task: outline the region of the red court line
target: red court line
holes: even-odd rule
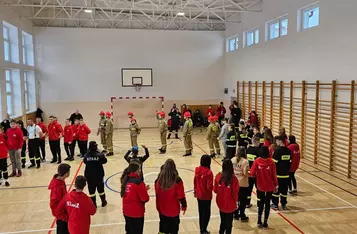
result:
[[[291,221],[284,215],[278,211],[277,210],[273,210],[281,217],[289,224],[296,229],[299,233],[304,234],[304,232],[296,225]],[[196,143],[192,142],[192,143],[206,154],[208,153],[198,145]],[[223,165],[214,158],[213,159],[218,165],[222,166]],[[257,194],[253,191],[253,192],[255,195]]]
[[[68,191],[72,191],[71,190],[75,182],[76,177],[77,177],[80,170],[83,164],[83,160],[82,160],[78,168],[77,169],[73,179],[68,190]],[[56,219],[55,217],[50,227],[50,229],[54,228],[54,227],[56,223]],[[49,229],[48,234],[51,234],[52,230],[50,230]]]

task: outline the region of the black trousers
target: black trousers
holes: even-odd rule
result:
[[[72,144],[66,143],[64,143],[64,147],[67,155],[70,159],[71,158],[74,156],[74,147],[72,147]]]
[[[203,232],[208,232],[207,229],[210,220],[211,212],[211,200],[203,200],[197,199],[198,203],[199,217],[200,231]]]
[[[256,178],[254,177],[249,177],[249,189],[247,197],[247,204],[251,204],[251,197],[253,189],[254,186],[256,182]]]
[[[227,146],[226,158],[231,159],[235,156],[236,152],[236,147],[231,147]]]
[[[24,166],[26,163],[26,152],[27,146],[26,141],[24,141],[21,153],[21,161]]]
[[[288,187],[290,191],[291,191],[293,187],[296,191],[297,187],[297,184],[295,176],[295,172],[290,172],[289,179]]]
[[[3,178],[6,180],[8,179],[8,172],[7,170],[8,166],[7,162],[7,158],[2,158],[4,159],[0,159],[0,179]]]
[[[52,160],[55,161],[61,162],[61,155],[60,142],[60,138],[59,140],[51,141],[49,141],[50,148],[53,158]]]
[[[141,234],[143,233],[144,221],[144,217],[140,218],[135,218],[129,217],[124,215],[125,219],[125,228],[126,234]]]
[[[258,207],[258,222],[261,222],[263,212],[264,210],[264,222],[267,222],[270,212],[270,201],[272,197],[272,192],[268,192],[258,191],[257,189]]]
[[[80,150],[79,140],[73,140],[72,144],[71,145],[71,151],[73,152],[73,156],[74,155],[76,144],[78,145],[78,149]]]
[[[220,127],[221,125],[221,128],[223,124],[222,123],[223,118],[224,120],[224,116],[220,116],[218,119]]]
[[[219,234],[230,234],[232,233],[232,229],[233,217],[234,212],[232,213],[224,213],[220,211],[221,224],[220,225]]]
[[[35,165],[35,161],[38,167],[41,163],[40,148],[39,144],[40,140],[39,138],[34,138],[36,139],[29,139],[28,144],[29,155],[30,161],[32,165]]]
[[[42,157],[42,159],[45,159],[46,157],[45,143],[45,139],[40,139],[40,140],[39,144]]]
[[[102,202],[106,200],[106,196],[104,190],[104,183],[103,179],[105,178],[93,178],[86,176],[88,185],[89,196],[92,200],[95,205],[96,205],[96,190],[97,190],[99,195]]]
[[[159,230],[160,233],[171,234],[178,234],[179,230],[180,219],[179,216],[173,217],[169,217],[161,215],[159,215],[160,219]]]
[[[78,143],[80,151],[81,154],[84,155],[87,153],[88,147],[88,141],[78,141]]]
[[[278,182],[279,186],[278,191],[277,193],[273,193],[272,198],[272,202],[274,205],[278,205],[279,203],[279,199],[280,197],[280,202],[284,207],[287,203],[287,198],[288,188],[289,178],[278,178]]]
[[[247,197],[249,193],[249,187],[240,187],[238,197],[238,201],[239,205],[237,210],[235,212],[235,216],[246,217],[245,213],[246,205],[249,204],[248,201]]]
[[[70,234],[68,230],[68,223],[64,221],[60,220],[56,220],[57,228],[56,233],[59,234]]]

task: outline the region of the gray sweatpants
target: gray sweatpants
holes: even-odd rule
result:
[[[13,173],[17,174],[16,173],[16,169],[21,170],[21,166],[20,153],[19,154],[18,150],[9,150],[10,160],[11,160]]]
[[[226,156],[227,146],[226,142],[226,138],[221,138],[221,142],[223,150],[224,153],[223,154],[225,159]]]

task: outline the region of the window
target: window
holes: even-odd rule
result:
[[[239,46],[239,37],[237,34],[236,36],[228,38],[227,41],[227,52],[232,52],[236,50],[238,50]]]
[[[299,25],[298,26],[298,31],[300,31],[314,27],[317,27],[319,24],[319,3],[315,3],[315,4],[310,5],[299,10],[298,13],[298,22],[301,24]]]
[[[258,28],[254,28],[254,29],[249,30],[245,32],[244,31],[243,37],[244,35],[243,47],[248,47],[259,43],[259,30]]]
[[[10,49],[10,35],[9,37],[10,32],[9,28],[4,25],[3,28],[3,32],[4,48],[4,57],[5,61],[10,61],[11,54]]]
[[[24,86],[25,104],[26,113],[31,112],[36,110],[36,93],[35,80],[35,76],[33,71],[25,71],[24,74]]]
[[[286,15],[273,20],[266,23],[266,40],[270,40],[278,38],[284,36],[288,34],[288,20],[287,15]]]
[[[22,115],[22,107],[21,105],[22,103],[20,79],[20,71],[17,69],[5,69],[5,78],[6,87],[5,89],[6,93],[7,113],[9,113],[11,117],[18,116]]]
[[[34,53],[33,42],[33,36],[25,32],[22,32],[22,44],[23,60],[23,64],[30,66],[34,66]]]
[[[3,30],[4,50],[4,60],[10,62],[15,63],[19,63],[19,55],[18,36],[18,29],[14,26],[4,21],[3,22]]]

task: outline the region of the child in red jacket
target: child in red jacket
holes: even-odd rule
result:
[[[5,181],[5,186],[7,187],[11,186],[10,185],[8,181],[8,177],[7,166],[8,168],[7,161],[8,151],[7,146],[7,142],[6,137],[4,133],[4,128],[2,127],[0,127],[0,179],[2,179],[2,176]],[[2,181],[1,180],[0,185],[2,185]]]
[[[179,217],[181,209],[184,215],[187,208],[187,202],[185,196],[183,181],[179,176],[174,161],[168,158],[162,167],[157,179],[155,182],[156,204],[157,211],[159,212],[160,222],[159,232],[162,233],[178,234],[179,230],[180,217]]]
[[[210,168],[211,162],[211,157],[208,155],[202,155],[200,162],[200,166],[195,168],[194,187],[194,195],[197,199],[198,203],[199,214],[199,218],[200,230],[201,234],[208,234],[209,232],[207,229],[210,220],[211,212],[211,205],[213,185],[213,174]]]
[[[232,161],[228,159],[223,161],[222,168],[222,172],[220,172],[216,175],[214,185],[214,191],[217,195],[216,198],[216,202],[220,211],[220,215],[221,221],[219,233],[222,234],[226,233],[227,234],[231,234],[232,232],[233,215],[237,208],[238,197],[239,189],[239,183],[237,177],[235,176]]]
[[[74,159],[74,153],[72,149],[74,149],[74,147],[72,147],[73,140],[74,134],[70,119],[66,119],[64,130],[64,146],[67,156],[66,161],[73,161]]]
[[[296,195],[297,193],[297,184],[296,180],[295,175],[296,170],[299,168],[300,160],[300,151],[299,146],[296,142],[296,140],[295,136],[291,135],[289,137],[289,143],[288,148],[291,152],[292,157],[291,160],[290,173],[288,186],[289,188],[289,193],[293,195]],[[292,185],[294,188],[294,190],[292,190]]]
[[[91,199],[82,191],[86,185],[86,180],[84,176],[77,176],[75,182],[75,189],[65,195],[65,196],[61,201],[56,210],[56,216],[62,217],[66,215],[68,216],[68,229],[70,234],[89,234],[90,229],[91,217],[89,217],[96,213],[96,208],[93,203]]]
[[[78,133],[78,138],[79,142],[78,142],[80,150],[80,151],[81,156],[79,157],[85,157],[83,156],[87,153],[88,145],[88,137],[91,132],[91,131],[88,127],[84,122],[83,119],[80,119],[80,126],[79,124],[77,135]]]
[[[144,223],[145,205],[149,200],[149,196],[147,190],[150,188],[142,181],[141,176],[140,166],[137,162],[133,162],[129,164],[127,170],[123,174],[121,180],[122,184],[121,187],[122,207],[126,223],[125,228],[127,234],[143,234]]]
[[[49,116],[50,122],[48,126],[48,134],[50,149],[53,157],[51,163],[61,163],[61,154],[60,143],[60,139],[63,134],[63,129],[61,125],[57,122],[57,118],[53,116]]]
[[[20,128],[17,127],[17,124],[15,120],[11,120],[10,124],[10,128],[6,130],[7,142],[8,152],[9,154],[12,166],[12,172],[9,177],[11,177],[15,176],[20,177],[22,174],[21,167],[22,169],[20,157],[22,151],[22,147],[24,142],[23,134]]]
[[[63,197],[67,194],[66,184],[65,183],[65,179],[69,177],[70,173],[70,165],[66,164],[61,164],[58,166],[57,173],[53,177],[48,187],[49,190],[51,191],[50,196],[50,206],[52,213],[52,214],[56,219],[57,229],[57,233],[62,234],[69,234],[67,220],[68,222],[68,217],[66,214],[56,215],[56,210]]]
[[[277,191],[278,186],[278,182],[276,172],[276,166],[272,159],[269,156],[269,150],[266,146],[262,146],[260,154],[260,157],[255,160],[252,166],[250,174],[252,177],[256,177],[257,188],[258,206],[258,227],[260,228],[265,227],[263,228],[268,228],[268,220],[270,212],[270,202],[273,192]],[[264,219],[264,223],[262,223],[262,214],[264,209],[265,213]]]

